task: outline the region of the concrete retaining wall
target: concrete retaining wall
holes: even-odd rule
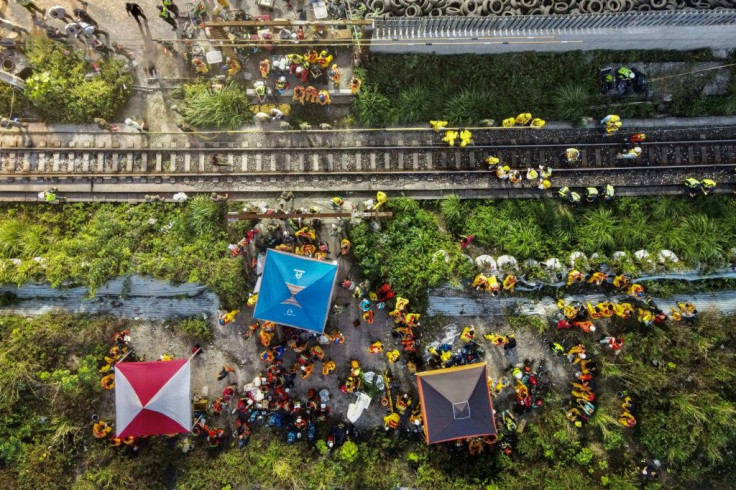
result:
[[[108,314],[120,317],[153,320],[162,320],[170,317],[179,316],[183,317],[206,314],[211,318],[217,313],[218,303],[217,296],[203,285],[194,283],[175,285],[147,277],[133,276],[126,283],[126,278],[116,278],[100,288],[95,296],[91,298],[89,289],[85,287],[78,287],[66,289],[55,289],[46,284],[27,284],[20,287],[14,286],[0,286],[0,293],[13,293],[19,300],[16,304],[0,307],[0,314],[18,314],[26,316],[36,316],[58,309],[72,313],[83,314]],[[120,296],[125,292],[124,298]]]

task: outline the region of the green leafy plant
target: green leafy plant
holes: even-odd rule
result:
[[[554,93],[554,100],[556,111],[556,116],[562,119],[573,121],[578,121],[587,114],[590,96],[587,90],[581,85],[571,82],[569,82],[556,89]]]
[[[188,318],[179,323],[178,328],[184,336],[202,342],[208,342],[212,340],[213,336],[212,324],[205,319],[199,316]]]
[[[409,124],[423,120],[429,120],[431,117],[432,103],[432,96],[428,89],[422,85],[416,85],[401,91],[398,95],[397,106],[398,120],[400,123]]]
[[[36,110],[48,121],[81,123],[90,122],[96,117],[112,118],[127,101],[132,92],[133,78],[126,66],[119,60],[110,58],[98,62],[96,68],[86,61],[82,52],[54,43],[38,41],[30,44],[27,53],[32,72],[26,83],[24,95],[34,105]]]
[[[240,126],[249,121],[250,113],[248,109],[249,102],[246,90],[242,84],[232,82],[221,87],[215,88],[205,82],[183,86],[183,102],[182,113],[187,123],[195,127],[232,129]]]
[[[342,461],[346,463],[353,463],[357,459],[358,455],[358,447],[352,440],[348,440],[339,449],[336,454],[338,458]]]
[[[367,127],[376,127],[389,125],[397,121],[398,115],[395,106],[389,98],[379,92],[373,87],[364,85],[355,100],[353,108],[357,120],[363,125]]]
[[[444,108],[444,115],[451,124],[466,125],[476,122],[489,117],[487,108],[493,104],[493,97],[491,93],[487,91],[474,88],[463,89],[451,96],[446,102]]]

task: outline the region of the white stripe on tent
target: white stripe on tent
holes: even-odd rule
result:
[[[142,405],[138,396],[132,386],[123,373],[115,368],[115,391],[116,413],[116,434],[122,433],[135,417],[139,414],[142,409]]]
[[[155,411],[164,415],[179,423],[182,427],[186,428],[190,427],[191,422],[190,369],[190,363],[186,362],[152,398],[145,407],[148,410]]]

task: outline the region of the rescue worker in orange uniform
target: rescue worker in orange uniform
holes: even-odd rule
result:
[[[100,439],[105,437],[112,432],[112,427],[102,420],[99,420],[93,424],[93,433],[94,437]]]
[[[324,363],[322,369],[322,373],[325,377],[326,376],[332,373],[336,368],[336,364],[334,361],[330,360],[325,362]]]

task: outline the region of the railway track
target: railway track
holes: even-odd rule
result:
[[[198,148],[0,148],[0,199],[17,200],[35,199],[35,194],[52,185],[71,198],[91,199],[97,196],[117,200],[137,200],[148,194],[164,194],[179,192],[230,192],[233,197],[275,193],[287,188],[294,191],[315,193],[395,191],[433,199],[452,191],[468,197],[529,197],[540,194],[533,181],[514,185],[498,179],[485,170],[484,157],[493,154],[513,168],[523,169],[543,164],[554,167],[553,185],[571,187],[611,183],[622,188],[649,188],[656,193],[678,188],[686,176],[715,178],[726,191],[735,183],[736,139],[661,141],[646,144],[641,158],[631,162],[615,158],[624,146],[613,141],[595,142],[531,144],[478,144],[462,148],[415,141],[411,144],[358,145],[326,147],[330,136],[320,136],[318,141],[304,140],[297,146],[235,148],[232,143],[214,143]],[[572,167],[564,163],[563,152],[570,145],[581,150],[581,161]],[[208,157],[214,153],[221,153],[220,165],[211,165]]]

